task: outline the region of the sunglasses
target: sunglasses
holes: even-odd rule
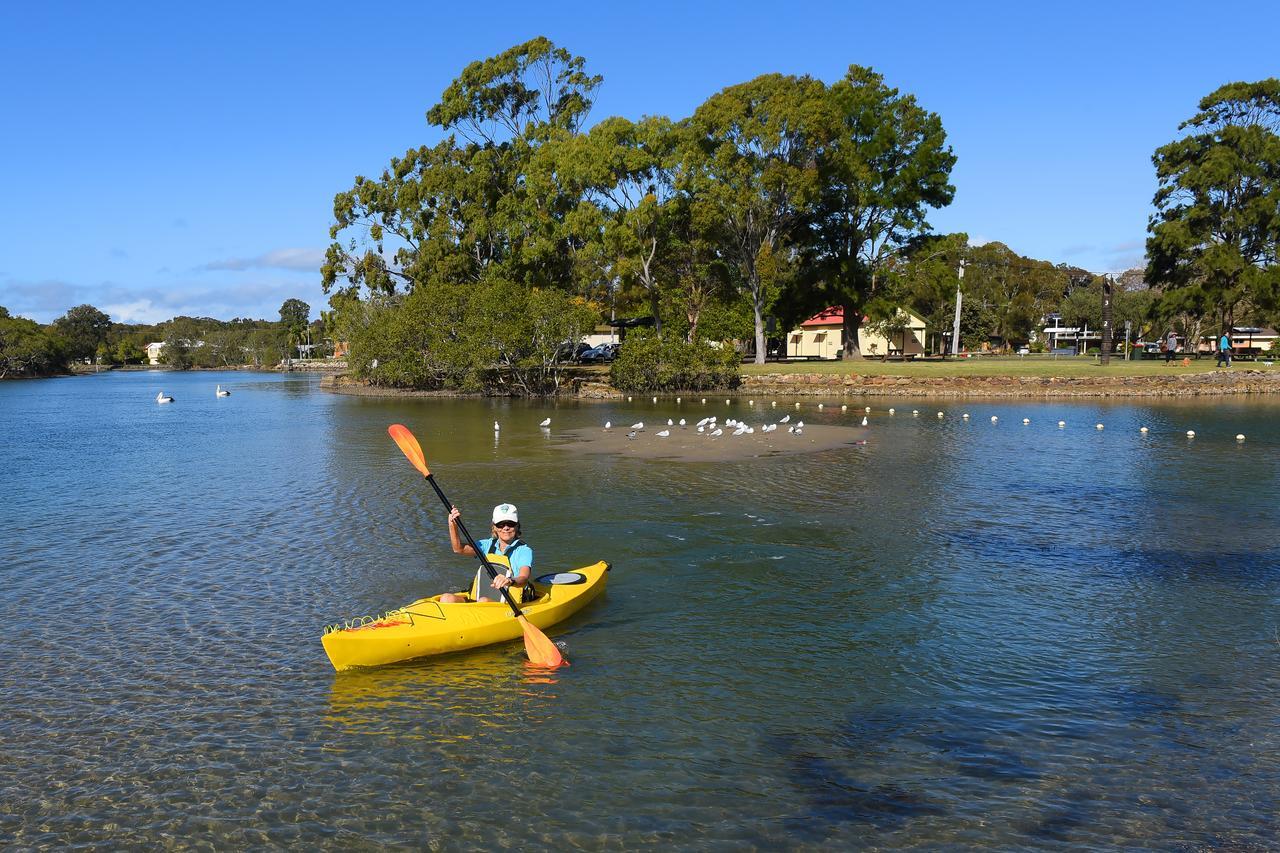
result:
[[[502,521],[495,524],[495,527],[500,528],[513,528],[517,526],[515,522],[507,521]]]

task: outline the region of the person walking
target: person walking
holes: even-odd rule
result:
[[[1225,366],[1229,368],[1231,365],[1231,356],[1232,352],[1230,336],[1230,329],[1224,330],[1218,342],[1218,350],[1216,366],[1222,366],[1225,361]]]
[[[1171,329],[1166,336],[1164,349],[1165,353],[1165,364],[1167,365],[1173,360],[1177,347],[1177,337],[1176,332]]]

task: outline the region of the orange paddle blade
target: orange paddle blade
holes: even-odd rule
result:
[[[423,452],[417,440],[407,428],[400,424],[393,424],[388,427],[388,432],[407,458],[424,477],[430,475]]]
[[[568,665],[557,646],[539,629],[522,615],[517,618],[523,628],[526,653],[531,663],[542,666],[553,667]]]

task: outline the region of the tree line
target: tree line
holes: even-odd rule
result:
[[[279,321],[236,318],[227,322],[207,317],[178,316],[157,324],[130,324],[114,322],[107,314],[90,304],[75,306],[47,326],[13,315],[0,305],[0,378],[45,376],[68,372],[71,364],[88,363],[110,366],[143,364],[148,361],[147,346],[152,343],[163,343],[159,362],[178,369],[274,365],[289,357],[296,345],[312,337],[324,341],[322,321],[309,322],[310,307],[300,299],[289,299],[281,307]]]

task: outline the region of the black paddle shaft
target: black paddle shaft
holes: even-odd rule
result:
[[[468,545],[470,545],[488,574],[491,580],[496,579],[497,573],[459,518],[455,522],[465,538]],[[424,477],[433,488],[449,513],[453,507],[430,473]],[[523,613],[505,587],[498,590],[511,608],[516,617],[522,617]]]

